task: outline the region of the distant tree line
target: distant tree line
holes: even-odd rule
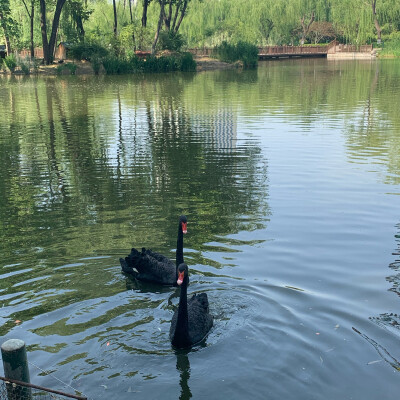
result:
[[[111,0],[17,0],[0,0],[0,41],[6,45],[9,54],[15,49],[28,48],[33,56],[34,47],[43,47],[45,62],[51,64],[56,44],[61,41],[71,43],[92,43],[121,51],[150,50],[154,53],[158,49],[167,48],[178,51],[184,45],[192,47],[220,45],[224,41],[234,43],[243,41],[257,45],[278,44],[300,44],[325,42],[335,39],[359,45],[385,39],[400,40],[400,0],[217,0]]]

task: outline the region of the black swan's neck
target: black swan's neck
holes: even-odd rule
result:
[[[183,236],[182,225],[183,224],[179,223],[178,231],[178,235],[176,253],[176,267],[177,267],[182,263],[184,262],[183,255]]]
[[[180,298],[179,303],[178,314],[175,332],[172,344],[179,347],[185,347],[190,345],[189,334],[188,316],[187,297],[187,288],[188,284],[187,282],[187,278],[185,277],[184,281],[181,286]]]

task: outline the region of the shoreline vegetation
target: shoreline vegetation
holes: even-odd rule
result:
[[[141,0],[125,2],[118,0],[85,2],[78,0],[71,3],[64,0],[31,2],[31,10],[24,1],[22,6],[18,0],[0,0],[0,33],[3,38],[0,44],[0,57],[8,56],[0,61],[0,69],[11,74],[53,74],[57,75],[94,74],[127,74],[182,71],[200,71],[225,68],[255,68],[258,62],[258,49],[267,46],[314,46],[341,43],[359,49],[366,45],[374,49],[374,55],[380,58],[400,57],[400,3],[392,0],[368,3],[357,0],[342,2],[267,0],[260,2],[256,0],[237,1],[227,0],[158,0]],[[212,51],[211,57],[197,57],[186,49],[206,49]]]
[[[230,0],[140,0],[125,2],[96,0],[88,2],[81,0],[32,1],[29,5],[25,1],[13,0],[0,0],[0,67],[12,73],[37,73],[75,74],[88,73],[83,62],[88,60],[94,73],[121,74],[180,71],[193,71],[227,67],[211,60],[207,63],[201,59],[197,65],[193,55],[184,49],[214,48],[212,57],[237,67],[250,68],[257,66],[257,47],[274,46],[315,46],[336,42],[360,48],[364,45],[373,46],[382,58],[400,57],[400,2],[392,0],[371,1],[351,0],[338,2],[285,0],[266,0],[262,2],[255,0],[234,1]],[[54,59],[67,60],[54,67]],[[42,68],[42,63],[51,67]],[[171,53],[164,55],[165,50]]]
[[[186,52],[177,52],[165,50],[153,55],[149,52],[138,55],[133,53],[129,56],[118,56],[106,53],[100,54],[98,47],[94,53],[87,49],[78,48],[67,53],[69,57],[64,60],[59,60],[47,65],[39,58],[33,59],[13,55],[0,60],[0,74],[5,75],[96,75],[108,75],[127,74],[172,72],[176,71],[191,72],[240,68],[253,68],[257,66],[258,60],[258,47],[241,41],[234,45],[223,42],[214,49],[213,55],[199,55]],[[400,57],[400,43],[393,41],[375,49],[378,58],[384,59]]]
[[[67,53],[68,59],[55,62],[46,65],[39,59],[23,58],[15,55],[7,56],[3,61],[2,71],[6,70],[11,74],[21,74],[28,75],[32,73],[50,75],[60,75],[105,74],[110,75],[125,74],[171,72],[175,71],[188,72],[196,72],[214,69],[241,68],[253,68],[257,66],[258,58],[258,48],[254,45],[240,41],[234,45],[223,42],[214,49],[212,56],[201,56],[186,52],[164,50],[153,55],[149,52],[133,52],[126,54],[116,54],[100,46],[93,46],[81,44],[70,48]]]
[[[92,62],[85,60],[78,60],[68,59],[60,63],[55,63],[48,65],[33,65],[33,61],[29,68],[29,72],[21,66],[16,66],[12,72],[8,69],[4,68],[0,70],[0,75],[40,75],[49,76],[82,75],[95,75],[96,73]],[[208,56],[198,55],[193,57],[195,64],[195,68],[190,70],[193,72],[198,72],[216,70],[233,69],[243,67],[240,62],[231,63],[225,62]],[[97,74],[102,75],[107,75],[105,69],[101,66]],[[134,72],[126,72],[129,73],[136,73]]]

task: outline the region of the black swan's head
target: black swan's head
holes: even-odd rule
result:
[[[181,215],[179,219],[179,224],[180,224],[182,228],[182,231],[185,235],[187,232],[187,217],[185,215]]]
[[[187,264],[183,263],[181,263],[178,267],[178,274],[177,285],[180,286],[185,280],[187,283],[188,275],[188,268]]]

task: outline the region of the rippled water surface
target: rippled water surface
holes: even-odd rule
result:
[[[334,62],[319,60],[262,62],[256,70],[112,77],[0,78],[0,300],[0,339],[22,338],[27,344],[32,382],[60,390],[82,393],[92,399],[362,399],[395,398],[400,390],[400,317],[399,312],[400,212],[400,62],[396,60],[364,62]],[[174,351],[168,337],[170,320],[178,302],[178,290],[137,282],[122,274],[118,260],[134,247],[146,246],[174,258],[178,216],[183,213],[188,217],[188,233],[185,237],[185,258],[191,270],[189,293],[206,291],[215,320],[212,330],[204,342],[189,351]]]

